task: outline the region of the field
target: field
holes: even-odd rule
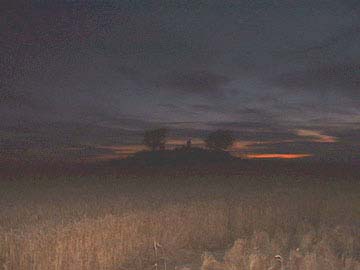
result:
[[[155,169],[139,173],[125,173],[110,171],[96,173],[40,175],[33,174],[12,176],[3,175],[0,184],[0,269],[4,270],[127,269],[184,269],[220,270],[267,269],[281,260],[283,269],[296,270],[340,270],[360,270],[360,187],[358,174],[350,169],[314,166],[306,171],[299,165],[276,164],[263,166],[254,165],[241,168],[236,164],[225,168],[193,170],[188,168],[159,170]],[[281,255],[281,259],[275,259],[274,255]]]

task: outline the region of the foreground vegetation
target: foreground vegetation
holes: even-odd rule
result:
[[[240,270],[245,269],[268,269],[274,262],[274,255],[281,255],[284,267],[291,270],[306,269],[328,270],[337,269],[360,270],[360,203],[358,182],[354,181],[320,179],[288,173],[264,176],[250,174],[209,176],[176,176],[176,173],[165,176],[129,176],[37,177],[33,176],[21,179],[2,179],[0,189],[0,269],[13,270],[34,269],[38,270],[87,269],[154,269],[156,263],[159,269],[187,269],[220,269]]]

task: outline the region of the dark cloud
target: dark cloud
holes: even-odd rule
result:
[[[3,89],[0,94],[0,105],[18,106],[22,106],[25,103],[27,103],[27,99],[23,94],[19,93],[14,93],[14,91]]]
[[[222,95],[223,87],[230,83],[231,79],[225,76],[217,74],[207,71],[190,71],[186,72],[178,72],[167,74],[164,87],[179,90],[188,93],[198,94],[206,96],[208,95],[213,96],[217,96]]]
[[[346,94],[352,97],[359,97],[360,81],[360,63],[353,63],[344,65],[342,64],[332,65],[328,66],[316,67],[300,72],[284,73],[277,78],[275,84],[276,84],[286,89],[325,92],[335,92],[341,94]]]
[[[340,142],[350,145],[353,145],[354,151],[359,152],[357,149],[360,147],[360,130],[358,127],[358,125],[351,125],[351,128],[348,127],[348,128],[341,130],[334,130],[331,132],[330,130],[329,134],[333,134],[334,136],[338,137]],[[360,152],[359,155],[360,157]]]
[[[315,44],[301,48],[286,51],[282,52],[283,55],[287,55],[289,57],[302,57],[306,58],[324,56],[333,59],[335,55],[332,55],[333,51],[338,49],[338,47],[346,47],[350,46],[351,48],[354,38],[356,39],[360,32],[360,27],[355,23],[354,25],[348,26],[340,30],[334,34],[320,41]]]

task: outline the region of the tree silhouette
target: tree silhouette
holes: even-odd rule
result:
[[[163,128],[161,128],[157,129],[149,130],[145,131],[144,136],[143,143],[153,151],[166,149],[165,148],[166,139],[167,133],[167,129]]]
[[[217,150],[217,151],[221,150],[225,150],[231,146],[234,143],[235,139],[233,136],[231,131],[227,130],[221,130],[219,129],[209,134],[205,141],[207,147],[212,150]]]

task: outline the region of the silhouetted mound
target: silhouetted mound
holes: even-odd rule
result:
[[[148,165],[180,165],[205,164],[219,162],[226,162],[231,161],[237,159],[231,155],[227,152],[223,151],[212,151],[204,149],[198,148],[185,148],[178,148],[173,150],[151,151],[145,151],[139,152],[128,158],[128,161],[132,163]]]

